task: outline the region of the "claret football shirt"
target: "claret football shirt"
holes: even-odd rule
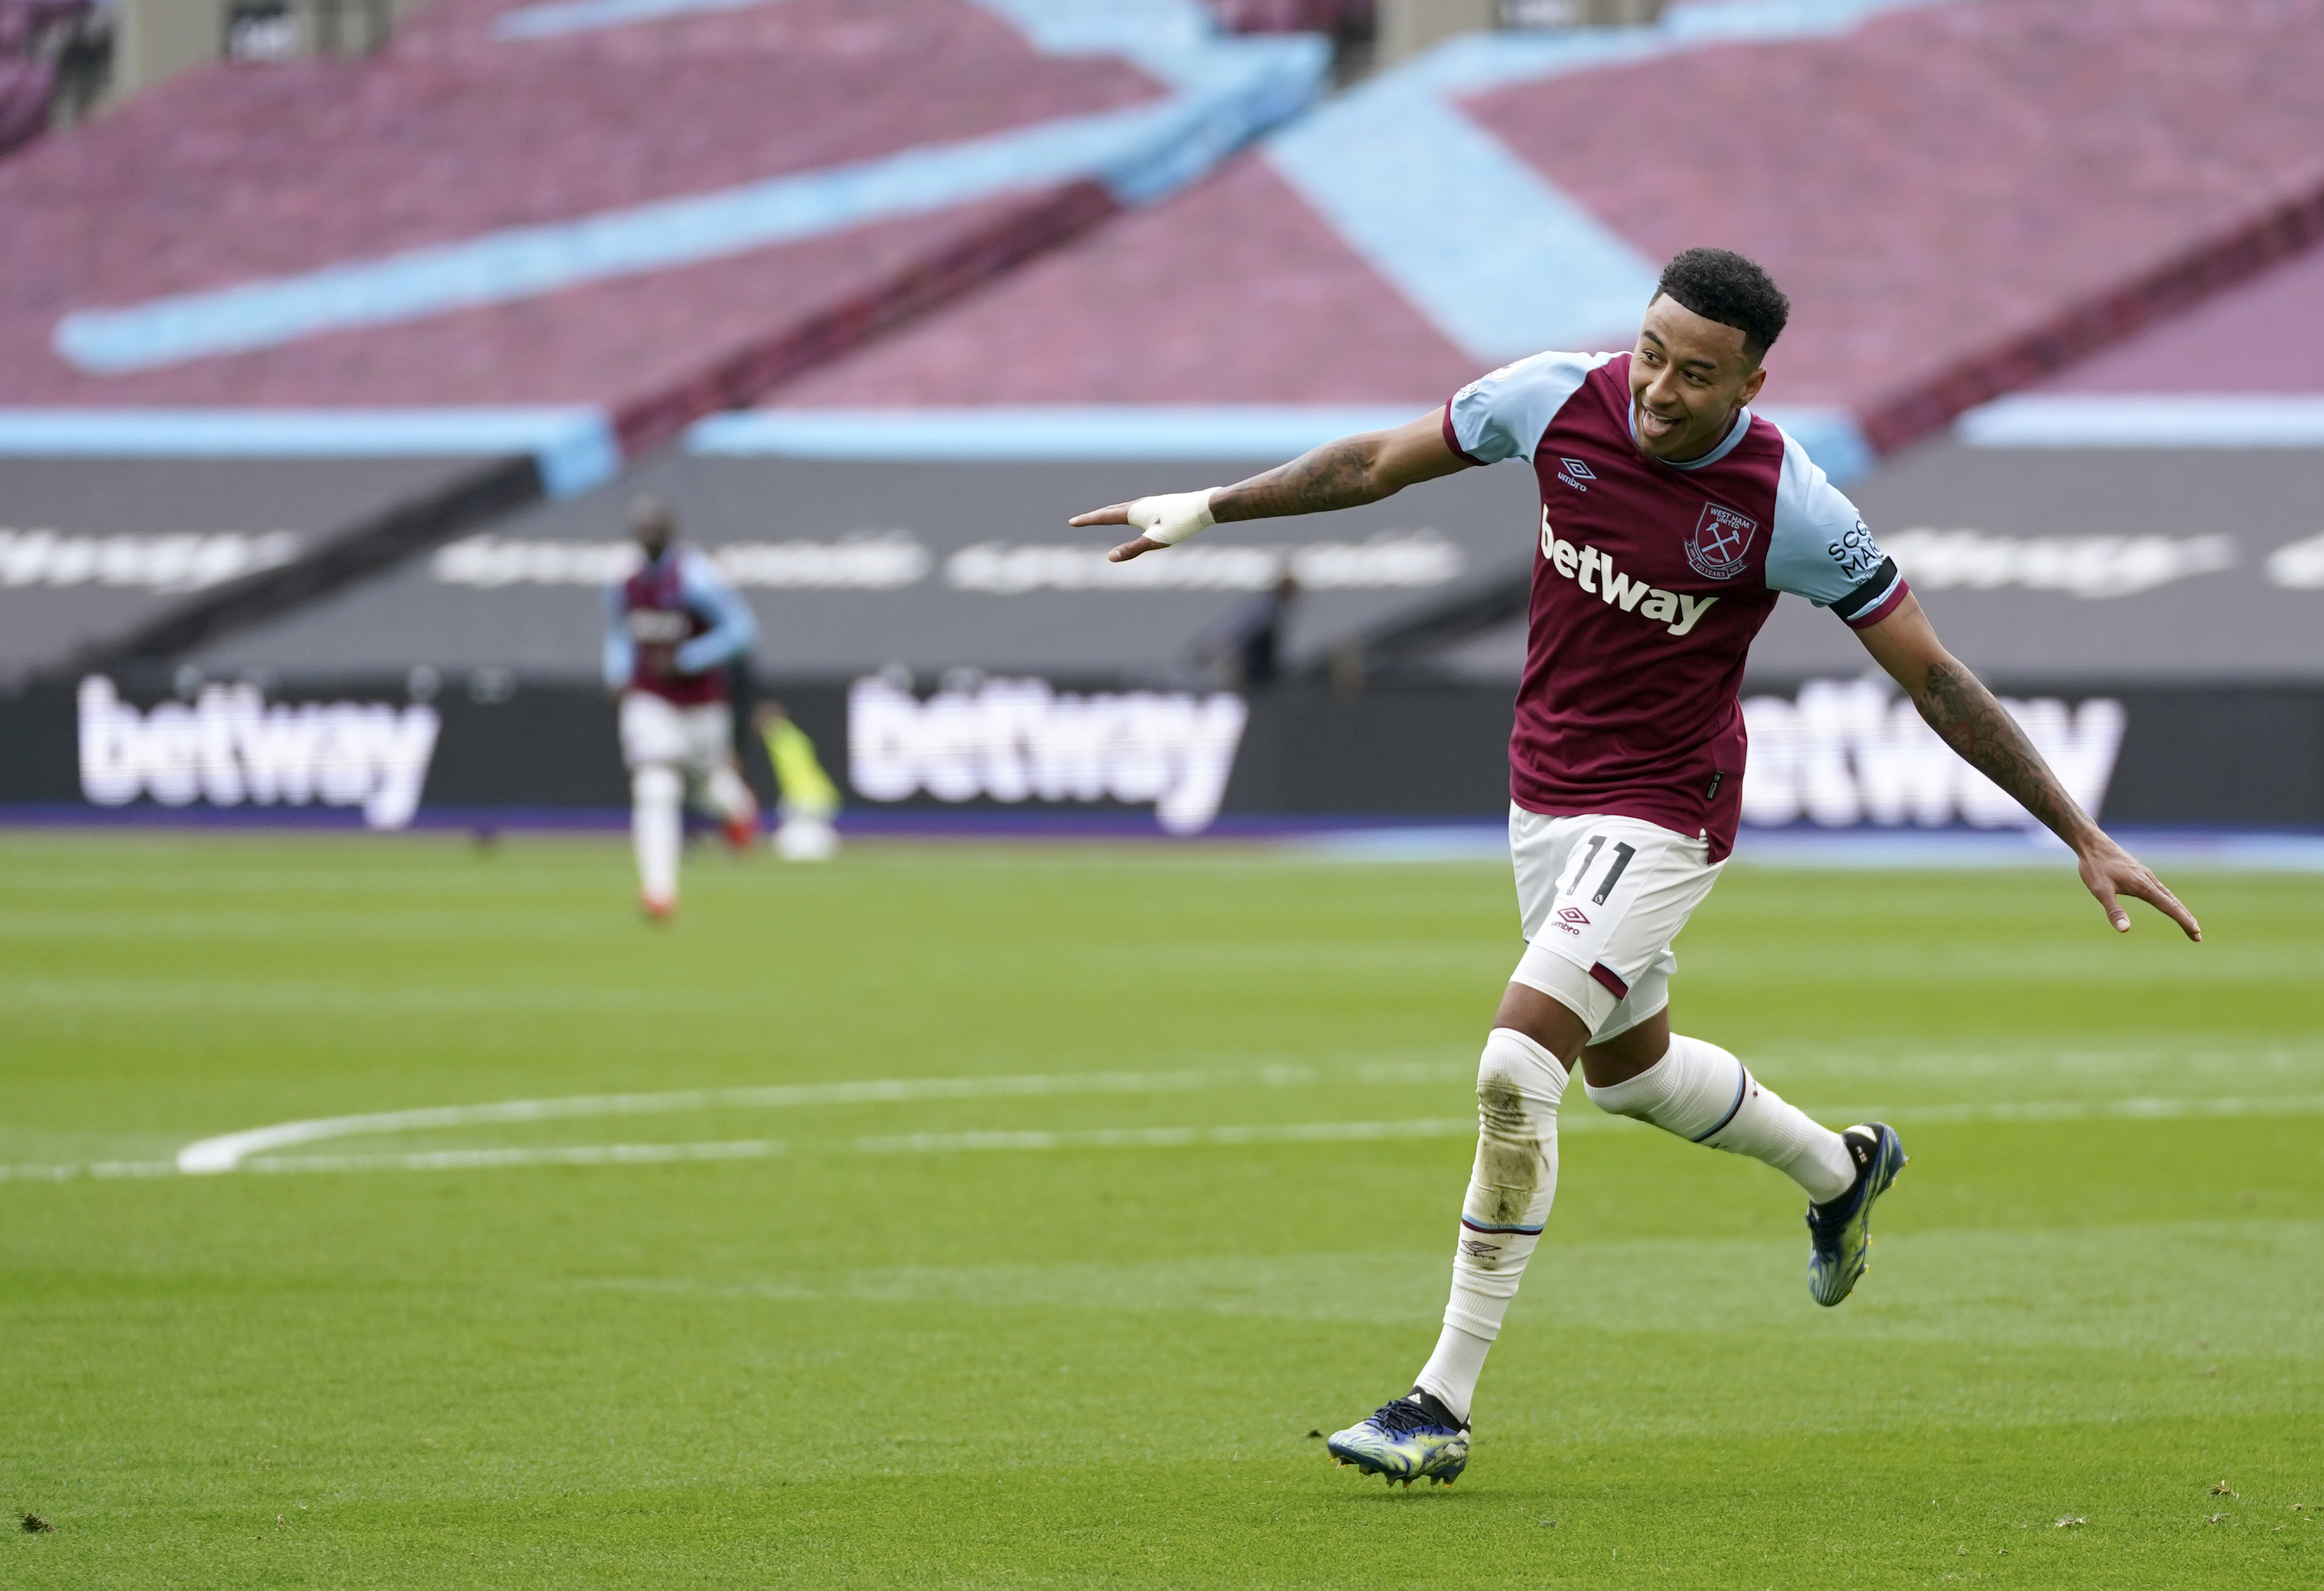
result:
[[[1447,402],[1443,421],[1447,444],[1479,465],[1525,456],[1534,464],[1543,506],[1533,573],[1527,659],[1518,692],[1510,752],[1512,800],[1540,815],[1621,814],[1709,839],[1713,861],[1730,852],[1738,819],[1746,741],[1738,693],[1748,648],[1782,592],[1802,596],[1861,629],[1894,613],[1908,588],[1849,501],[1772,421],[1742,410],[1726,438],[1706,457],[1677,466],[1649,458],[1637,448],[1630,423],[1629,356],[1549,352],[1511,365],[1464,387]]]

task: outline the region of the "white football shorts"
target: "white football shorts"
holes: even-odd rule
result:
[[[732,762],[732,718],[729,708],[724,701],[682,708],[645,691],[629,690],[621,698],[619,722],[620,736],[624,763],[632,770],[652,765],[676,767],[691,782],[699,782]]]
[[[1528,948],[1511,977],[1565,1004],[1590,1023],[1591,1044],[1609,1041],[1665,1008],[1668,979],[1678,965],[1670,945],[1714,883],[1724,863],[1710,862],[1708,839],[1689,837],[1638,819],[1616,816],[1545,817],[1511,804],[1508,829],[1522,926]]]

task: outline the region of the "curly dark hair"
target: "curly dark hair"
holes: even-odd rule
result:
[[[1745,334],[1745,352],[1757,363],[1776,341],[1788,320],[1789,301],[1761,266],[1740,254],[1719,248],[1693,246],[1673,257],[1661,273],[1655,297],[1667,296],[1681,306],[1709,319],[1738,328]]]

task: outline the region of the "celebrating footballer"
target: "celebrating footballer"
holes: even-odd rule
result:
[[[1827,608],[1853,632],[1945,743],[2073,848],[2085,883],[2118,932],[2131,927],[2121,896],[2143,899],[2200,939],[2198,921],[2162,883],[2085,814],[1988,689],[1943,647],[1907,583],[1850,504],[1791,436],[1752,410],[1789,305],[1765,271],[1737,253],[1695,247],[1670,261],[1628,354],[1538,353],[1471,383],[1439,410],[1397,429],[1343,439],[1234,486],[1140,498],[1077,516],[1074,526],[1129,524],[1140,533],[1112,550],[1116,561],[1157,554],[1216,523],[1370,504],[1420,482],[1517,457],[1534,467],[1543,504],[1532,576],[1527,658],[1516,701],[1508,829],[1525,948],[1494,1016],[1478,1069],[1479,1142],[1460,1221],[1443,1333],[1410,1391],[1328,1440],[1337,1460],[1395,1482],[1452,1482],[1466,1466],[1474,1390],[1554,1203],[1559,1103],[1577,1061],[1591,1103],[1698,1143],[1764,1161],[1806,1193],[1810,1294],[1824,1307],[1845,1300],[1866,1269],[1873,1207],[1907,1161],[1896,1133],[1880,1122],[1831,1130],[1786,1102],[1720,1045],[1671,1030],[1672,943],[1716,882],[1736,839],[1747,745],[1738,693],[1751,642],[1784,592]]]

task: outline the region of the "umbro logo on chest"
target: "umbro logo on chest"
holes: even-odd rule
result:
[[[1668,634],[1682,637],[1689,634],[1720,597],[1699,597],[1650,587],[1620,573],[1612,559],[1591,545],[1577,545],[1556,535],[1545,507],[1542,513],[1541,550],[1545,562],[1561,577],[1576,580],[1583,592],[1598,597],[1608,605],[1665,626]]]
[[[1586,492],[1589,488],[1587,483],[1597,478],[1588,465],[1581,460],[1570,458],[1560,458],[1560,470],[1555,478],[1562,484],[1578,492]]]

